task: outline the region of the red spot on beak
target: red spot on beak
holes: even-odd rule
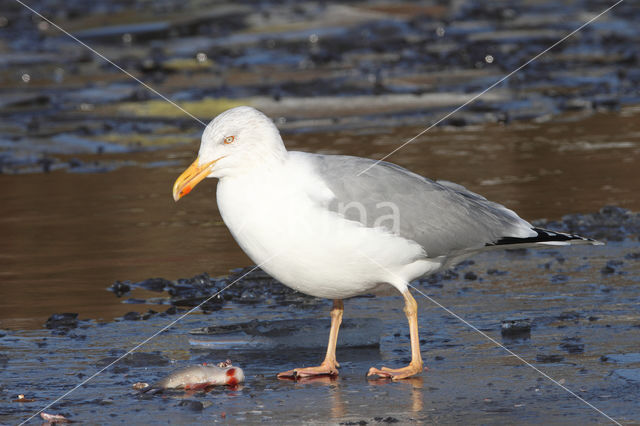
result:
[[[180,196],[184,196],[190,193],[192,189],[192,187],[191,186],[187,186],[180,192]]]

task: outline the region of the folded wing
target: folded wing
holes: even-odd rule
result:
[[[497,203],[489,201],[485,198],[451,182],[430,180],[391,163],[381,162],[359,175],[372,164],[373,160],[356,157],[329,155],[305,154],[313,164],[315,170],[335,196],[328,204],[328,208],[343,215],[346,219],[358,221],[367,227],[381,226],[421,245],[429,257],[447,256],[480,249],[510,239],[520,239],[535,238],[538,234],[529,223],[518,217],[516,213]]]

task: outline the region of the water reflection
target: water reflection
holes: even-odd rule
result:
[[[337,420],[343,419],[351,414],[348,409],[351,402],[349,396],[351,394],[354,384],[344,381],[338,376],[318,376],[303,378],[294,381],[294,389],[300,391],[310,386],[316,387],[321,386],[326,387],[327,393],[326,401],[330,403],[329,412],[331,418]],[[368,385],[373,387],[372,392],[382,392],[384,393],[393,392],[395,399],[406,401],[408,410],[416,414],[422,412],[424,408],[424,396],[423,392],[424,384],[424,378],[420,376],[397,381],[395,382],[386,378],[371,380],[364,379]],[[357,411],[361,411],[361,407],[354,407]],[[399,410],[402,407],[394,407]]]
[[[279,380],[284,382],[289,381],[293,382],[295,390],[302,390],[309,386],[326,386],[328,394],[328,399],[330,403],[330,417],[333,419],[341,419],[347,414],[345,402],[343,398],[341,381],[339,376],[320,375],[322,376],[317,376],[303,377],[295,379],[281,378]]]
[[[339,419],[343,418],[347,414],[345,402],[343,398],[342,391],[340,383],[335,383],[330,386],[329,393],[329,398],[331,406],[331,418],[335,419]]]
[[[410,401],[411,405],[410,405],[412,413],[418,413],[422,411],[424,407],[424,398],[423,394],[424,380],[423,376],[418,376],[400,380],[395,382],[388,378],[382,378],[369,381],[370,385],[377,386],[386,386],[393,385],[397,386],[396,390],[399,390],[406,395],[405,400]]]

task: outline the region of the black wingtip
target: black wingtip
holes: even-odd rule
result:
[[[488,245],[491,246],[499,246],[519,244],[534,244],[538,243],[542,244],[547,243],[564,243],[569,244],[582,242],[583,243],[598,245],[604,244],[594,239],[587,238],[574,234],[562,233],[539,228],[532,228],[538,235],[531,237],[522,238],[512,237],[504,237]]]

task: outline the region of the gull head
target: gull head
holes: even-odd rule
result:
[[[203,133],[198,156],[195,160],[176,180],[173,187],[173,196],[175,201],[186,195],[201,181],[207,177],[221,178],[240,175],[262,167],[269,167],[281,163],[286,157],[286,151],[279,132],[274,123],[266,116],[254,108],[246,106],[241,106],[223,112],[208,124]]]

